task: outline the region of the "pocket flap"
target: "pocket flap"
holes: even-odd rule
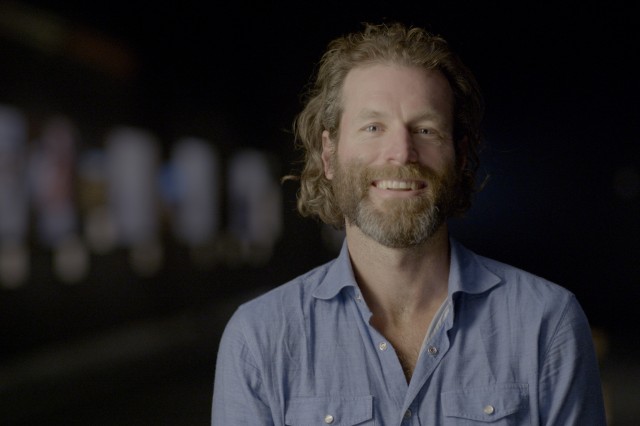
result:
[[[474,387],[451,391],[442,392],[441,395],[443,414],[447,417],[461,418],[491,423],[519,411],[522,408],[528,406],[528,385],[524,384],[512,383],[514,384],[504,384],[487,387]]]
[[[301,425],[305,425],[328,424],[334,426],[350,426],[359,424],[373,418],[373,396],[363,396],[361,397],[312,397],[292,398],[289,402],[285,416],[285,423],[292,426]]]

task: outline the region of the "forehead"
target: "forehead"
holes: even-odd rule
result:
[[[426,70],[418,67],[389,64],[376,64],[354,68],[350,71],[345,79],[342,92],[342,102],[344,111],[364,108],[385,109],[397,107],[410,108],[434,109],[449,113],[453,111],[453,92],[446,77],[439,70]]]

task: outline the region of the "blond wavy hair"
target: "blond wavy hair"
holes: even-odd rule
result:
[[[302,216],[316,217],[328,224],[340,228],[344,226],[344,218],[336,202],[331,183],[325,176],[322,158],[322,131],[327,130],[332,140],[337,140],[342,112],[341,94],[344,80],[352,68],[382,63],[421,67],[427,70],[439,70],[448,80],[454,94],[454,137],[459,177],[459,182],[456,200],[450,216],[461,215],[469,209],[475,188],[475,176],[478,166],[478,152],[482,140],[480,128],[483,112],[482,96],[474,76],[450,48],[446,40],[421,28],[409,28],[396,23],[378,25],[366,24],[363,31],[347,35],[331,41],[319,64],[315,80],[306,95],[304,108],[295,119],[293,129],[296,140],[296,147],[303,152],[302,169],[299,175],[288,175],[284,179],[300,179],[300,188],[297,195],[297,208]]]

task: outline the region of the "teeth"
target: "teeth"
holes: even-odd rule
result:
[[[387,180],[381,180],[376,183],[377,188],[382,189],[405,190],[415,190],[419,189],[423,186],[420,182],[416,181],[409,181]]]

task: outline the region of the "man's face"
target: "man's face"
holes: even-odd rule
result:
[[[424,242],[437,230],[447,217],[453,199],[458,177],[455,168],[455,149],[453,139],[453,93],[445,77],[439,71],[426,71],[418,68],[382,64],[352,69],[346,77],[342,93],[343,107],[338,141],[331,140],[327,132],[323,132],[323,156],[326,177],[331,180],[337,201],[349,225],[357,226],[364,234],[389,247],[410,247]]]

